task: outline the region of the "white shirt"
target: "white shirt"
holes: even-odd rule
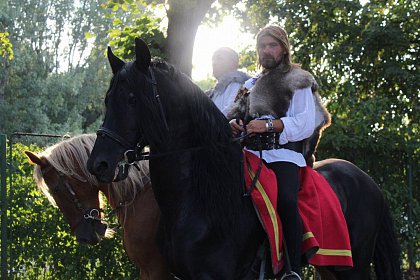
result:
[[[207,93],[218,108],[225,116],[230,112],[236,96],[243,83],[251,77],[247,74],[237,70],[236,70],[225,73],[219,77],[216,86]]]
[[[212,100],[214,103],[222,113],[226,116],[230,111],[234,102],[234,100],[238,92],[242,85],[243,84],[239,83],[234,82],[234,83],[229,84],[223,94],[219,94],[212,97]]]
[[[285,117],[280,118],[283,122],[284,128],[280,135],[279,140],[280,144],[285,144],[289,142],[293,142],[300,141],[309,137],[313,134],[315,127],[315,106],[314,99],[311,88],[306,88],[294,90],[294,94]],[[269,162],[284,161],[294,163],[299,166],[302,167],[306,166],[306,162],[302,154],[291,150],[282,148],[283,149],[263,150],[262,153],[262,157],[266,162],[271,163]],[[259,151],[250,151],[259,157]],[[268,118],[266,117],[274,118],[271,116],[263,116],[260,118]],[[250,85],[250,83],[246,83],[246,85]]]

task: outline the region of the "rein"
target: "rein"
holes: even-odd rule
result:
[[[130,165],[133,166],[139,170],[139,168],[135,162],[143,160],[148,160],[152,158],[157,158],[166,156],[177,153],[197,151],[208,147],[206,146],[200,146],[194,147],[162,153],[151,154],[150,152],[142,152],[144,145],[144,137],[141,137],[133,150],[133,145],[132,145],[122,137],[113,131],[107,128],[102,126],[97,131],[97,136],[105,136],[109,138],[127,150],[124,153],[124,159],[119,163],[118,168],[118,173],[113,182],[117,182],[127,178]],[[152,67],[150,65],[149,70],[151,81],[153,94],[158,104],[159,110],[166,130],[169,131],[169,127],[167,121],[164,109],[158,92],[157,83],[154,72]],[[230,142],[235,142],[247,136],[243,136],[243,137],[235,139]]]
[[[138,154],[138,157],[136,157],[136,161],[147,160],[155,158],[163,157],[168,156],[174,154],[187,152],[198,151],[206,148],[209,146],[199,146],[195,147],[192,147],[178,150],[161,153],[152,154],[149,152],[145,152]]]
[[[161,153],[152,154],[149,152],[142,152],[144,145],[144,136],[141,137],[133,149],[131,144],[122,137],[113,131],[103,126],[97,130],[97,136],[106,136],[127,150],[124,153],[124,158],[118,165],[118,172],[113,181],[117,182],[127,178],[130,166],[133,166],[139,170],[140,170],[136,162],[137,161],[147,160],[155,158],[163,157],[178,153],[197,151],[207,148],[209,146],[201,146],[193,147],[172,151]],[[149,67],[149,71],[151,79],[153,94],[158,104],[159,110],[166,130],[169,131],[169,127],[166,118],[165,112],[158,91],[157,83],[153,69],[150,65]],[[244,192],[244,196],[249,196],[259,176],[261,170],[262,160],[261,161],[257,173],[248,191]],[[231,140],[229,144],[241,141],[250,135],[247,133]],[[261,155],[261,149],[260,151],[260,157]]]
[[[150,77],[151,75],[153,93],[158,103],[162,119],[163,119],[166,130],[169,131],[169,128],[167,122],[165,113],[160,99],[160,95],[158,93],[157,87],[157,83],[152,67],[149,67]]]
[[[108,216],[115,216],[119,211],[123,211],[124,210],[128,207],[132,205],[136,199],[137,195],[142,191],[142,189],[138,187],[136,190],[135,194],[134,192],[134,197],[129,201],[121,201],[118,203],[117,204],[115,208],[112,208],[112,206],[111,206],[112,210],[110,211]],[[118,224],[110,229],[114,230],[114,231],[122,227],[124,227],[126,216],[126,212],[124,212],[124,216],[123,221],[118,221]],[[103,220],[110,221],[110,217],[106,218]]]

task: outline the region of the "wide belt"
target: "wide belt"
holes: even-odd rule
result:
[[[282,148],[292,150],[299,153],[303,153],[303,142],[301,141],[293,142],[289,142],[283,145],[279,143],[279,139],[280,133],[268,132],[264,133],[258,134],[257,135],[247,138],[244,144],[247,149],[257,151],[261,150],[265,150],[282,149]]]
[[[292,150],[299,153],[303,153],[303,141],[299,141],[295,142],[289,142],[283,145],[281,145],[278,147],[287,149]]]

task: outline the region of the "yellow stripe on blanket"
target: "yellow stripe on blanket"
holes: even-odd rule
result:
[[[313,238],[314,236],[315,235],[311,232],[308,232],[304,234],[303,235],[302,241],[304,241],[310,238]]]
[[[276,254],[278,258],[279,260],[280,258],[280,244],[278,228],[279,228],[276,217],[276,211],[273,206],[269,198],[259,180],[257,180],[255,186],[262,196],[264,200],[264,202],[268,210],[273,226],[275,233]],[[248,171],[252,181],[254,179],[255,175],[253,171],[249,165],[248,166]]]
[[[316,254],[322,255],[333,256],[342,256],[351,257],[352,255],[352,254],[351,250],[347,250],[333,249],[324,249],[320,248],[317,252]]]

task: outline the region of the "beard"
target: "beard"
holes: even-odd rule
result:
[[[266,69],[270,69],[270,70],[275,68],[280,64],[281,60],[277,61],[276,60],[274,57],[270,56],[265,56],[260,59],[260,63],[262,67]]]

